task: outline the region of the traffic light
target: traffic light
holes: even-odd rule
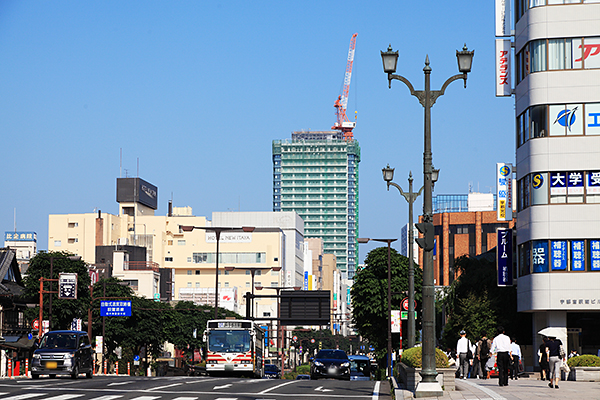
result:
[[[417,238],[416,241],[418,245],[426,251],[431,251],[434,247],[434,227],[432,223],[428,222],[424,222],[422,223],[418,223],[415,225],[417,229],[424,236],[421,238]]]

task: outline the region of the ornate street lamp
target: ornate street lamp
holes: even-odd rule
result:
[[[430,90],[430,83],[431,68],[428,56],[426,56],[424,70],[425,80],[425,89],[416,91],[410,81],[402,76],[394,74],[396,70],[398,55],[398,51],[393,51],[390,44],[386,52],[381,52],[384,71],[387,75],[390,89],[392,80],[400,80],[407,86],[411,94],[416,97],[424,108],[424,142],[423,163],[424,185],[423,212],[423,227],[429,234],[424,237],[433,239],[433,227],[432,202],[433,180],[435,171],[432,162],[431,139],[431,109],[437,98],[443,95],[449,84],[458,79],[463,79],[466,88],[467,75],[471,68],[474,51],[468,51],[465,43],[462,51],[456,51],[457,60],[460,73],[451,77],[445,81],[440,90]],[[442,389],[436,379],[437,372],[435,366],[435,305],[433,279],[433,244],[423,241],[424,246],[423,269],[423,354],[421,375],[422,379],[418,385],[415,393],[416,397],[432,397],[444,395]]]

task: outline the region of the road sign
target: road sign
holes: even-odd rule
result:
[[[32,328],[35,330],[39,330],[39,319],[36,319],[32,321]]]
[[[110,300],[106,301],[100,301],[100,308],[101,316],[131,316],[131,300]]]
[[[408,297],[405,297],[402,301],[401,306],[402,304],[402,310],[407,311],[408,311],[409,304],[408,301]],[[415,311],[417,307],[417,303],[415,299],[414,301],[414,305]]]
[[[293,341],[297,341],[298,340],[297,336],[293,336]]]
[[[404,320],[408,320],[408,311],[402,311],[401,314],[401,319]],[[417,318],[417,313],[415,310],[414,315],[416,321]]]
[[[315,339],[313,339],[315,338],[311,339],[311,343],[315,344],[313,343],[315,343]]]
[[[77,299],[77,273],[59,273],[59,299]]]

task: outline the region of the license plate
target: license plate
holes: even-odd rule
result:
[[[57,367],[57,362],[51,361],[53,362],[46,362],[46,368],[49,369],[56,369]]]
[[[328,369],[328,373],[331,374],[335,374],[337,373],[337,369],[334,367],[332,367]]]

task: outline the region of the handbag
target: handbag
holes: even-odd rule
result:
[[[566,355],[566,352],[562,344],[561,343],[559,350],[559,354],[561,359],[564,359]]]
[[[569,374],[570,370],[570,368],[567,363],[566,361],[562,361],[560,369],[566,373],[567,374]]]
[[[466,358],[469,359],[473,359],[473,354],[471,348],[471,344],[469,340],[468,344],[468,348]]]

